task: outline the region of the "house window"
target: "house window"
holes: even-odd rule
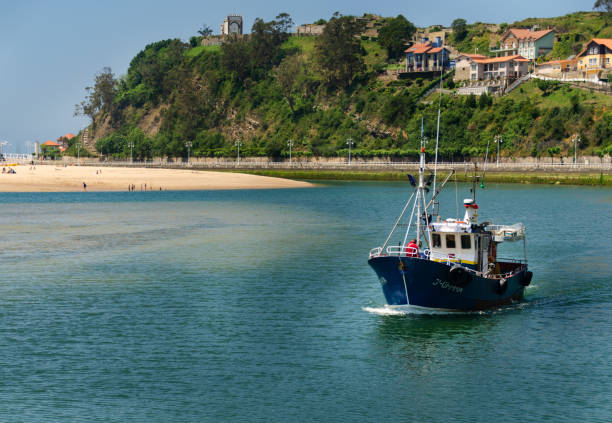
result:
[[[461,248],[464,249],[470,249],[471,247],[471,236],[469,235],[461,235]]]
[[[499,68],[505,68],[505,63],[500,63],[499,66]]]
[[[471,66],[471,70],[474,71],[478,70],[477,69],[477,65],[476,64],[472,64]]]
[[[455,235],[446,235],[446,248],[449,249],[455,249],[456,247],[455,239]]]
[[[433,235],[432,233],[432,244],[434,248],[440,248],[441,246],[441,238],[440,234],[438,234],[434,233]]]
[[[589,65],[596,65],[597,63],[597,59],[595,58],[590,58],[589,61]]]
[[[610,57],[606,58],[606,64],[610,64],[610,58],[608,58]]]

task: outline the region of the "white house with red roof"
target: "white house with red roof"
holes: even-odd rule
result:
[[[450,67],[450,50],[444,46],[442,46],[440,42],[433,43],[430,41],[426,41],[421,43],[417,43],[405,50],[406,56],[406,65],[405,72],[439,71]]]
[[[553,49],[554,41],[554,31],[549,29],[545,30],[536,30],[515,28],[511,28],[501,38],[499,48],[491,48],[491,51],[503,56],[520,55],[530,60],[534,60],[541,56],[545,55]]]
[[[460,53],[456,60],[455,81],[469,81],[469,85],[477,84],[481,86],[483,81],[487,85],[487,89],[482,92],[493,92],[504,89],[511,82],[529,73],[529,61],[522,56],[518,55],[497,57],[488,57],[476,54],[470,54]],[[473,93],[469,90],[465,90],[459,94],[468,94]]]
[[[460,53],[455,59],[456,64],[455,69],[454,80],[455,82],[459,81],[470,80],[471,71],[471,67],[474,59],[487,59],[488,57],[483,55],[475,54]]]
[[[474,59],[470,71],[470,81],[480,80],[501,79],[517,79],[528,73],[528,60],[520,55],[515,55],[511,56],[505,56],[493,58],[479,59]]]

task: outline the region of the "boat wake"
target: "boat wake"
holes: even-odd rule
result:
[[[511,311],[521,310],[528,306],[530,302],[522,301],[513,304],[494,309],[471,311],[454,311],[438,309],[432,309],[409,305],[402,305],[390,306],[386,305],[378,307],[362,307],[363,310],[369,313],[381,316],[408,316],[419,315],[423,316],[434,315],[457,316],[474,315],[488,315]]]
[[[486,314],[486,312],[482,311],[467,312],[430,309],[407,305],[400,305],[396,306],[364,307],[361,309],[369,313],[384,316],[396,316],[419,315],[457,315]]]

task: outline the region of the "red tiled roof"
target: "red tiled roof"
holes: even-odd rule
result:
[[[554,60],[541,63],[535,66],[549,65],[560,64],[570,64],[576,62],[576,59],[573,59],[569,60]]]
[[[438,53],[445,49],[445,47],[439,47],[435,48],[433,48],[427,52],[431,53]]]
[[[51,140],[49,140],[42,144],[42,145],[47,146],[53,146],[58,147],[61,145]]]
[[[536,40],[546,35],[553,31],[549,29],[548,30],[532,31],[528,29],[522,29],[512,28],[509,30],[518,40],[525,39],[531,39]]]
[[[405,52],[412,52],[418,54],[425,52],[430,48],[431,48],[431,42],[427,41],[429,42],[421,43],[417,43],[405,50]]]
[[[597,43],[597,44],[604,45],[608,48],[612,50],[612,39],[604,39],[598,38],[594,38],[591,40]]]
[[[68,140],[70,140],[76,137],[77,136],[71,133],[68,133],[59,138],[64,138]]]
[[[476,59],[485,59],[488,57],[483,55],[477,54],[471,54],[463,53],[459,53],[459,57],[461,56],[465,56],[473,60]]]
[[[583,50],[576,56],[578,57],[582,56],[586,51],[588,46],[591,42],[594,42],[599,45],[605,45],[608,49],[612,50],[612,39],[593,38],[588,42],[585,44]]]
[[[514,55],[512,56],[505,56],[492,58],[482,59],[474,59],[474,62],[487,64],[488,63],[500,63],[512,61],[523,62],[528,62],[528,59],[525,58],[519,55]]]

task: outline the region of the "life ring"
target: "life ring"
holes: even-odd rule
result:
[[[508,286],[507,279],[503,278],[502,277],[499,281],[497,291],[499,295],[503,295],[507,289]]]
[[[532,281],[533,274],[531,271],[527,271],[524,276],[521,280],[521,285],[525,287],[530,285],[531,279]]]
[[[458,287],[462,288],[466,286],[471,282],[472,276],[465,268],[459,265],[455,265],[449,270],[447,278],[450,283]]]

